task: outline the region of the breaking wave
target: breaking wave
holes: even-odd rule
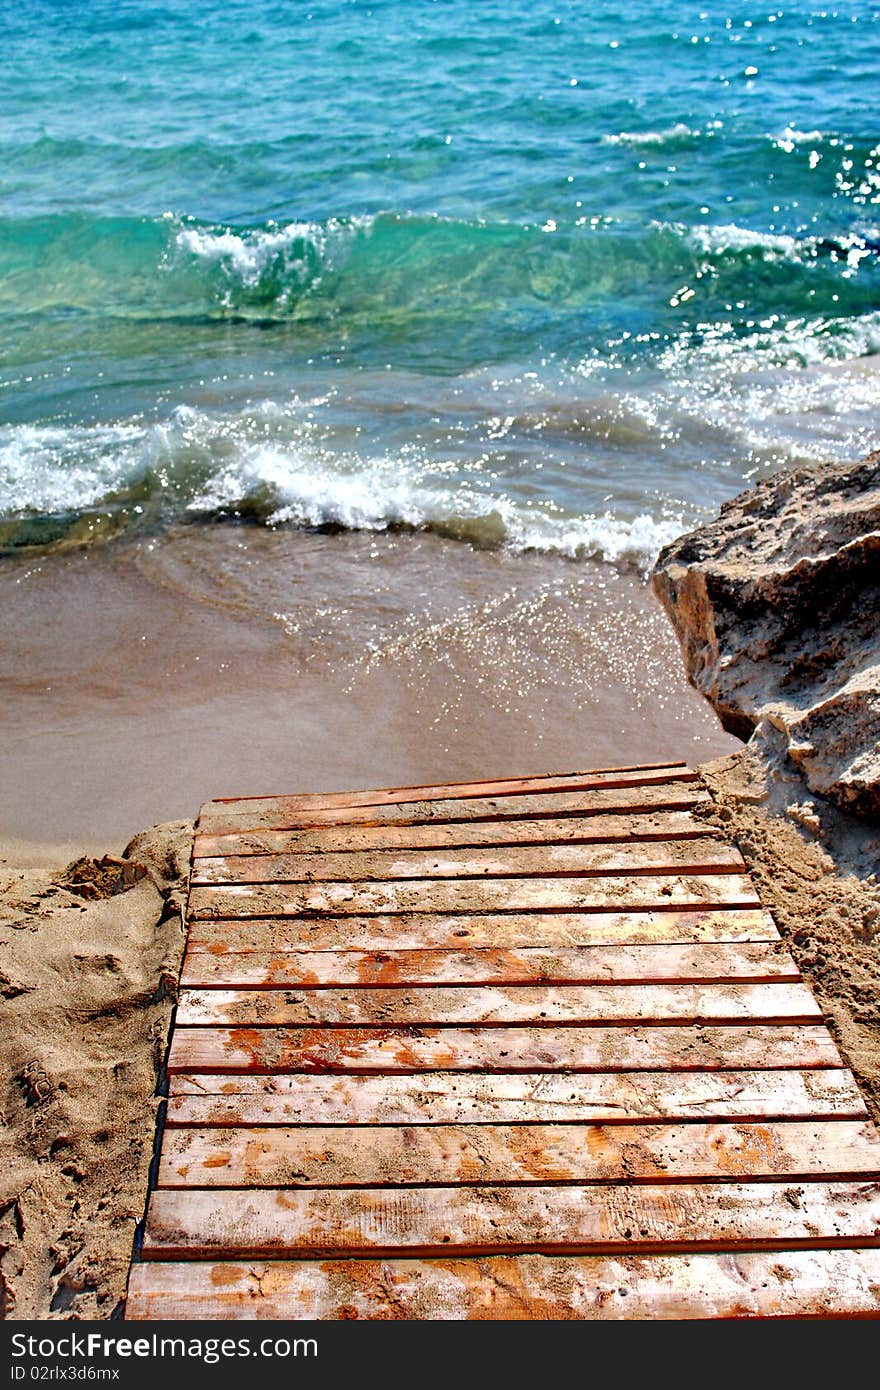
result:
[[[676,287],[699,270],[701,280],[693,307],[703,321],[738,323],[737,303],[760,293],[764,310],[856,316],[876,308],[877,249],[871,229],[832,229],[829,234],[798,237],[734,225],[656,223],[640,227],[583,217],[566,224],[550,219],[539,225],[390,213],[246,227],[206,224],[168,214],[158,218],[97,218],[81,213],[0,222],[0,314],[66,324],[83,320],[275,323],[295,328],[309,349],[368,341],[376,354],[418,338],[418,351],[447,349],[455,366],[533,350],[570,352],[575,345],[604,345],[614,325],[643,322],[646,302],[652,304],[658,327],[680,324]],[[765,264],[785,272],[756,280]]]
[[[145,533],[174,521],[235,520],[277,526],[366,531],[397,529],[427,530],[481,547],[499,547],[648,564],[660,547],[681,531],[681,515],[657,519],[644,510],[628,517],[614,510],[572,513],[550,498],[537,499],[521,495],[495,472],[458,474],[429,457],[362,457],[335,451],[296,427],[285,411],[268,406],[229,419],[182,407],[166,422],[148,427],[133,423],[91,428],[6,427],[0,433],[0,549],[65,541],[82,517],[116,519],[109,532]],[[284,439],[266,442],[264,423],[284,421]],[[109,533],[104,524],[85,540]]]

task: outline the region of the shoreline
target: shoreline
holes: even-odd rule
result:
[[[643,579],[605,564],[481,550],[428,535],[322,534],[232,526],[179,528],[148,544],[119,542],[64,554],[11,557],[0,563],[0,626],[6,657],[1,683],[9,770],[0,793],[0,835],[45,842],[74,841],[99,848],[122,843],[145,825],[193,816],[208,797],[412,784],[681,758],[700,762],[738,748],[685,678],[677,644],[658,602]]]

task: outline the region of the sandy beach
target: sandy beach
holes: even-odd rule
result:
[[[0,840],[0,990],[3,1008],[0,1227],[0,1307],[5,1318],[109,1318],[120,1315],[136,1225],[142,1216],[152,1150],[160,1080],[183,940],[180,915],[172,891],[186,867],[190,827],[177,825],[137,843],[138,862],[84,860],[73,844],[50,846]]]
[[[876,1118],[880,1118],[880,744],[877,557],[880,514],[877,444],[880,149],[872,120],[880,47],[877,7],[759,14],[741,6],[682,19],[652,0],[611,11],[541,3],[335,3],[282,15],[275,4],[93,0],[56,23],[38,6],[10,7],[0,23],[12,58],[0,73],[0,760],[0,1319],[118,1320],[150,1180],[181,957],[193,823],[206,799],[460,782],[686,760],[713,797],[699,812],[740,871],[737,848]]]
[[[689,686],[673,630],[641,574],[545,556],[513,556],[424,535],[327,535],[232,526],[178,528],[155,540],[8,558],[0,569],[7,769],[0,796],[0,942],[5,1015],[1,1288],[5,1316],[87,1319],[122,1316],[133,1237],[143,1214],[183,937],[181,917],[194,815],[207,797],[412,783],[684,758],[701,767],[714,800],[705,817],[740,849],[875,1116],[880,1116],[880,1016],[878,1012],[876,833],[830,808],[804,802],[804,785],[722,731],[710,706]]]

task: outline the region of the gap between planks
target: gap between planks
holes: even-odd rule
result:
[[[538,939],[546,948],[612,946],[641,944],[666,945],[779,942],[779,933],[769,914],[762,909],[724,909],[713,905],[709,908],[662,911],[650,909],[591,913],[577,912],[454,914],[416,913],[332,916],[319,914],[286,918],[209,918],[189,921],[187,952],[209,952],[216,955],[270,949],[274,952],[353,949],[504,948],[533,947]]]
[[[379,789],[382,794],[428,791],[451,786],[455,789],[479,787],[503,787],[509,784],[526,781],[539,783],[561,779],[602,777],[614,773],[637,773],[670,770],[691,772],[682,758],[668,761],[637,765],[628,764],[571,771],[544,772],[467,782],[434,784],[417,783]],[[262,794],[246,796],[213,798],[204,805],[250,803],[256,801],[287,799],[301,795],[308,797],[317,796],[361,797],[366,794],[363,789],[344,791],[278,794],[268,797]],[[375,794],[371,789],[369,795]]]
[[[246,814],[265,806],[283,806],[294,810],[328,809],[404,803],[443,799],[483,798],[499,794],[503,796],[608,787],[637,786],[671,782],[699,782],[698,774],[681,762],[637,767],[623,767],[571,773],[544,774],[493,780],[432,784],[376,789],[219,799],[205,803],[200,810],[200,820],[211,813],[212,807],[219,806],[225,811],[241,806]]]
[[[454,848],[445,850],[387,849],[366,852],[358,851],[204,857],[194,862],[191,880],[193,885],[286,882],[293,883],[342,880],[349,882],[406,879],[530,878],[627,876],[686,873],[694,875],[744,873],[745,864],[739,851],[709,836],[663,841],[643,841],[620,844],[544,844],[537,846]]]
[[[643,814],[601,813],[524,818],[395,825],[331,825],[284,831],[259,830],[213,836],[196,833],[193,845],[193,861],[216,856],[282,854],[300,852],[314,853],[328,850],[340,853],[386,850],[497,847],[509,845],[576,844],[610,844],[678,840],[704,837],[711,833],[708,825],[694,818],[690,810],[646,809]]]
[[[530,819],[563,814],[590,815],[602,811],[607,813],[663,809],[686,809],[709,804],[710,796],[693,777],[671,781],[663,779],[646,784],[617,782],[607,785],[596,783],[580,788],[534,789],[511,795],[456,796],[408,802],[304,808],[291,806],[289,798],[256,799],[243,807],[203,807],[197,825],[197,834],[223,835],[266,830],[277,831],[347,825],[381,826],[423,824],[438,821],[453,823],[505,819]]]
[[[412,879],[360,882],[340,881],[256,885],[192,886],[188,905],[191,919],[296,916],[314,914],[340,915],[429,914],[489,914],[555,911],[576,912],[623,912],[629,910],[677,911],[685,909],[760,907],[760,901],[747,874],[732,871],[721,874],[684,873],[535,878],[529,877],[462,879]]]

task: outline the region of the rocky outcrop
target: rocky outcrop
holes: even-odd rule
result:
[[[767,723],[784,736],[789,758],[798,766],[810,788],[852,814],[880,820],[880,451],[855,464],[807,466],[776,475],[724,505],[717,520],[677,540],[662,551],[652,576],[653,586],[676,629],[690,681],[713,704],[725,729],[746,740]]]

